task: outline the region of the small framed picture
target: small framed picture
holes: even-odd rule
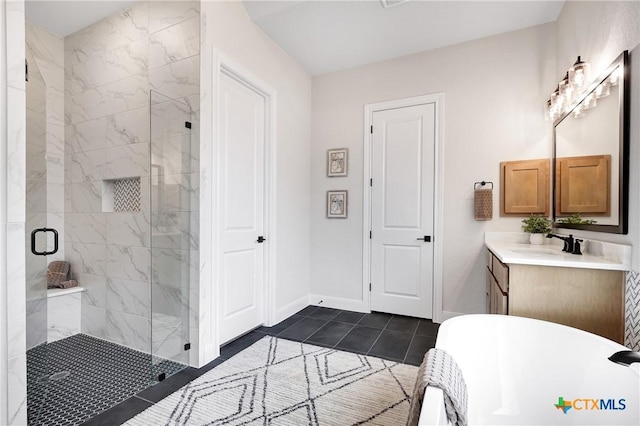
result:
[[[348,170],[348,148],[342,148],[340,149],[336,149],[328,150],[327,155],[327,177],[340,177],[347,176]]]
[[[327,191],[327,218],[347,218],[347,213],[348,195],[347,190],[335,190],[333,191]]]

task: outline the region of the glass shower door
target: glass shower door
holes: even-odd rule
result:
[[[46,85],[28,47],[26,52],[29,73],[26,85],[26,237],[25,255],[26,271],[26,336],[27,358],[27,402],[29,423],[33,424],[39,416],[46,397],[47,381],[49,375],[47,359],[47,335],[48,331],[47,316],[47,252],[54,249],[49,247],[47,233],[47,192],[46,131]]]
[[[189,361],[189,306],[192,235],[191,228],[191,200],[194,196],[191,149],[191,109],[187,103],[173,99],[152,90],[150,96],[150,147],[151,169],[150,190],[151,204],[151,328],[152,358],[154,375],[161,379],[183,368]]]

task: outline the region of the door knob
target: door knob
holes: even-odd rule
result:
[[[267,238],[262,237],[264,236],[259,236],[257,240],[258,243],[262,243],[267,240],[265,239]]]
[[[417,238],[417,240],[423,241],[426,242],[431,242],[431,236],[426,236],[425,234],[425,236]]]

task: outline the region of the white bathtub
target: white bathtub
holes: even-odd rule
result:
[[[627,348],[604,338],[576,329],[548,322],[512,316],[494,315],[466,315],[445,321],[439,329],[436,346],[450,353],[461,369],[468,388],[468,425],[640,425],[640,364],[636,363],[629,367],[616,364],[606,359],[614,353]],[[426,391],[420,418],[419,425],[447,425],[441,390],[430,386]],[[575,404],[566,414],[555,406],[560,397]],[[594,405],[606,409],[593,410]]]

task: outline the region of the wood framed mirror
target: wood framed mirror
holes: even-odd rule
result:
[[[629,115],[630,105],[629,88],[628,51],[624,51],[591,85],[569,111],[554,122],[553,191],[553,209],[554,227],[622,234],[628,233],[629,175]]]

